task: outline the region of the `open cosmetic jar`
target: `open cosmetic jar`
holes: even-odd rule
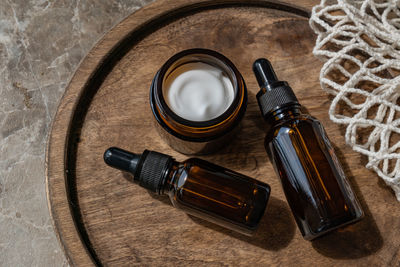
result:
[[[161,67],[154,77],[150,90],[150,105],[156,121],[155,126],[161,137],[174,149],[185,154],[206,154],[214,152],[230,142],[239,128],[239,124],[243,117],[247,106],[247,92],[244,80],[239,72],[232,62],[220,53],[206,49],[188,49],[174,55]]]

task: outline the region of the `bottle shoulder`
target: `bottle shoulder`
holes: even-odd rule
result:
[[[312,116],[308,114],[300,114],[298,115],[287,119],[283,119],[272,125],[271,130],[284,127],[285,128],[292,128],[297,127],[300,125],[319,124],[317,125],[321,124],[319,120]]]
[[[320,129],[324,129],[320,121],[314,117],[308,114],[300,114],[292,118],[282,120],[271,126],[266,136],[266,140],[270,140],[280,135],[296,134],[310,128],[310,127]]]

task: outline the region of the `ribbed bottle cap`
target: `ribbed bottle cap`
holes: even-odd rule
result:
[[[143,158],[142,162],[141,171],[138,170],[138,177],[139,185],[152,191],[159,193],[163,184],[164,179],[168,170],[169,164],[172,159],[172,157],[158,152],[145,150],[142,155]]]
[[[291,105],[300,105],[291,87],[284,81],[279,81],[273,69],[271,64],[268,60],[264,58],[260,58],[255,61],[253,65],[253,71],[255,75],[259,85],[261,89],[256,96],[258,101],[259,107],[264,118],[269,116],[270,113],[284,106]]]
[[[104,160],[109,166],[132,173],[134,176],[134,181],[138,182],[140,186],[141,186],[154,192],[159,193],[161,189],[171,161],[172,161],[172,157],[158,152],[146,150],[141,154],[135,154],[116,147],[113,147],[106,150],[104,154]]]

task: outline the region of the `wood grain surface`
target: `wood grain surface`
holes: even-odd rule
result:
[[[390,189],[379,180],[376,174],[364,168],[366,160],[344,144],[344,129],[328,120],[330,97],[321,90],[318,79],[322,63],[312,56],[315,36],[309,27],[307,17],[311,7],[320,1],[310,0],[295,1],[291,4],[273,1],[227,1],[171,0],[156,2],[134,13],[114,28],[93,48],[76,72],[64,95],[53,123],[47,151],[47,188],[49,205],[59,239],[71,264],[77,266],[105,265],[110,266],[153,265],[205,265],[210,266],[233,265],[261,266],[266,265],[307,266],[353,265],[373,266],[377,265],[400,266],[400,218],[399,205]],[[219,152],[202,158],[271,184],[272,195],[260,228],[254,237],[247,237],[187,215],[171,206],[167,197],[153,195],[142,188],[127,181],[127,175],[104,164],[102,157],[107,147],[116,146],[136,152],[151,149],[172,155],[178,160],[185,160],[185,156],[174,151],[163,142],[154,130],[148,97],[151,80],[158,69],[170,56],[182,50],[195,47],[208,48],[218,51],[232,60],[244,77],[249,92],[249,103],[241,131],[235,141]],[[271,60],[280,79],[288,81],[302,103],[311,114],[322,121],[335,147],[346,173],[360,200],[366,215],[363,221],[311,242],[303,240],[286,202],[279,180],[275,174],[263,146],[266,127],[260,115],[255,96],[258,87],[251,69],[253,61],[261,56]]]

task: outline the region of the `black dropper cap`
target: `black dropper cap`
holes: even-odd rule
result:
[[[133,181],[138,182],[140,186],[155,192],[159,194],[163,185],[171,162],[173,161],[172,157],[158,152],[146,150],[141,154],[135,154],[116,147],[111,147],[104,152],[104,159],[105,163],[112,167],[129,172],[133,174]]]
[[[255,61],[253,65],[253,71],[255,75],[259,85],[261,87],[260,91],[256,95],[260,109],[264,118],[266,118],[275,111],[286,106],[293,105],[301,106],[300,105],[292,89],[286,81],[279,81],[275,73],[271,64],[268,60],[264,58],[260,58]]]

